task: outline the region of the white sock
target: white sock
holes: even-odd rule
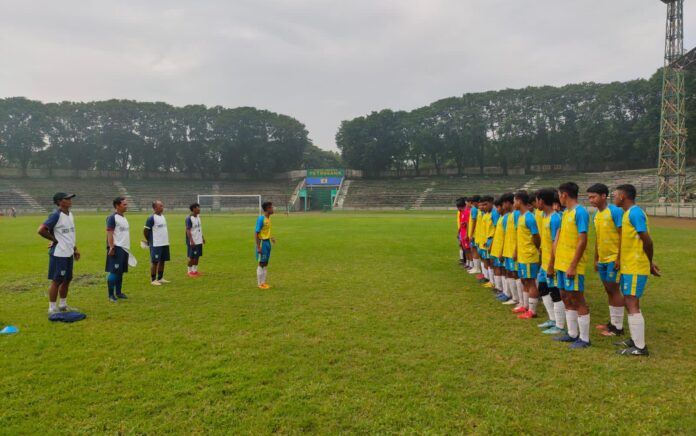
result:
[[[578,316],[579,334],[581,341],[590,342],[590,332],[589,334],[590,326],[590,314]]]
[[[189,273],[193,272],[193,268],[192,266],[188,266],[188,271]]]
[[[555,317],[554,306],[551,295],[547,294],[542,297],[542,301],[543,303],[549,318],[551,321],[555,321],[556,319]]]
[[[488,269],[484,266],[486,265],[482,265],[482,269],[481,274],[482,272],[483,277],[487,279],[488,277]]]
[[[508,281],[506,277],[501,276],[501,280],[502,290],[504,294],[508,297],[510,297],[511,296],[510,291],[508,285]]]
[[[473,268],[473,264],[471,260],[469,258],[466,263],[467,267],[471,268],[472,266]]]
[[[489,281],[494,281],[494,271],[492,267],[489,267],[488,270],[488,277]]]
[[[530,297],[529,299],[528,297],[528,310],[536,314],[536,311],[538,302],[538,298],[534,298]]]
[[[60,307],[66,307],[67,305],[67,298],[60,298],[59,308]]]
[[[263,270],[262,275],[263,283],[266,283],[267,281],[267,267],[263,267],[262,270]]]
[[[566,313],[567,326],[568,330],[568,335],[574,338],[577,338],[579,334],[578,329],[578,312],[575,310],[567,310]]]
[[[518,292],[519,297],[521,302],[523,297],[524,286],[522,283],[521,279],[516,279],[516,284]]]
[[[264,283],[264,277],[263,279],[264,273],[263,268],[260,266],[258,266],[257,269],[257,284],[260,285]]]
[[[459,250],[460,260],[464,260],[464,253],[463,249],[461,249]]]
[[[553,303],[554,310],[556,323],[556,327],[560,329],[565,329],[565,323],[566,319],[565,306],[563,301]]]
[[[49,310],[56,310],[57,308],[57,303],[55,302],[49,302]]]
[[[198,266],[196,265],[194,265],[192,266],[193,272],[197,272],[198,268]]]
[[[645,323],[644,318],[641,312],[634,314],[628,314],[628,323],[632,339],[636,347],[641,349],[645,348]]]
[[[510,282],[515,300],[519,303],[522,301],[522,297],[520,287],[519,287],[516,279],[512,278],[511,277]]]
[[[508,286],[511,293],[511,295],[514,301],[519,302],[519,298],[518,289],[516,285],[516,282],[514,278],[508,278]]]
[[[529,294],[527,291],[523,291],[523,307],[528,308],[529,308]]]
[[[623,306],[619,307],[609,306],[610,317],[611,323],[615,327],[620,330],[623,329],[624,308]]]
[[[497,290],[502,291],[503,291],[504,284],[503,286],[503,280],[502,276],[496,275],[495,277],[494,275],[495,286]]]

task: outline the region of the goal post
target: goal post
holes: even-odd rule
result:
[[[258,212],[261,212],[262,199],[261,195],[251,194],[240,195],[232,194],[197,194],[197,202],[201,205],[201,209],[216,211]]]

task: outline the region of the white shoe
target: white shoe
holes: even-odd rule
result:
[[[158,280],[161,284],[163,284],[169,283],[171,282],[167,280],[163,278]]]
[[[151,282],[151,285],[156,286],[161,286],[161,283],[159,281],[155,280]]]
[[[517,301],[511,299],[507,301],[502,303],[502,304],[506,305],[519,304]]]

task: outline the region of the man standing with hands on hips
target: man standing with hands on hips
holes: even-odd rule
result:
[[[53,196],[53,201],[57,208],[38,229],[38,234],[51,242],[49,249],[49,268],[48,277],[51,282],[49,290],[49,315],[59,312],[75,311],[77,310],[67,305],[67,296],[70,283],[73,277],[73,260],[80,260],[80,254],[76,246],[76,234],[73,216],[70,210],[75,195],[59,192]],[[60,305],[56,302],[60,294]]]

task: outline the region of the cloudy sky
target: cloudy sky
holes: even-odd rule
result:
[[[20,96],[47,101],[75,100],[84,101],[117,98],[164,101],[175,105],[194,104],[258,107],[291,115],[305,123],[316,146],[335,150],[334,137],[340,121],[384,108],[412,109],[442,98],[474,91],[587,81],[605,82],[650,76],[662,63],[665,7],[659,0],[169,0],[132,1],[42,0],[19,1],[0,1],[0,97]],[[686,49],[696,47],[696,4],[685,2]]]

